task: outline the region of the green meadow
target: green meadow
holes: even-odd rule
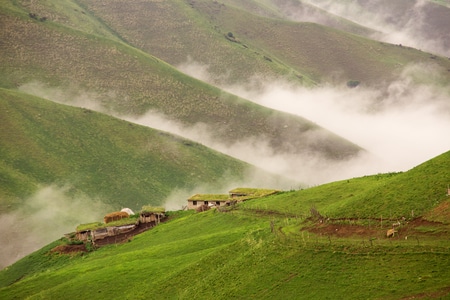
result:
[[[289,299],[400,299],[417,296],[429,299],[448,297],[450,274],[448,267],[450,260],[449,222],[429,213],[439,211],[439,216],[449,215],[448,200],[443,183],[448,179],[448,173],[442,173],[450,158],[450,151],[403,173],[373,175],[341,181],[297,191],[289,191],[250,200],[220,211],[214,210],[198,213],[191,211],[170,212],[169,220],[140,235],[135,236],[126,243],[105,246],[87,253],[63,254],[50,250],[65,242],[59,240],[26,257],[0,272],[1,292],[4,299],[33,299],[67,297],[106,299],[114,298],[153,299],[240,299],[259,298],[266,299],[282,297]],[[383,205],[382,195],[377,193],[381,186],[385,192],[393,191],[400,185],[410,188],[416,184],[410,178],[422,178],[422,185],[435,183],[436,201],[427,203],[416,209],[416,215],[400,219],[401,213],[416,203],[417,192],[402,194],[401,199],[390,208],[375,210]],[[401,220],[397,236],[388,239],[384,234],[394,220]],[[361,202],[370,203],[364,215],[356,205]],[[313,207],[325,217],[322,224],[311,211]],[[336,227],[347,234],[341,235],[327,229]],[[379,214],[386,214],[384,224],[377,220]],[[348,199],[349,194],[360,195],[360,200]]]
[[[64,206],[68,198],[93,210],[106,207],[150,210],[163,205],[165,200],[194,190],[205,197],[222,193],[234,183],[237,192],[250,190],[238,184],[262,178],[266,179],[263,193],[234,205],[204,212],[167,210],[168,220],[122,243],[98,247],[61,237],[0,271],[0,299],[418,299],[450,299],[450,199],[448,195],[450,152],[446,152],[409,170],[347,179],[308,188],[279,191],[279,185],[303,186],[267,172],[181,136],[128,122],[112,116],[135,118],[158,115],[183,128],[207,128],[213,141],[228,146],[240,141],[267,146],[273,155],[300,155],[314,153],[333,162],[341,162],[364,151],[361,147],[300,116],[273,110],[226,92],[219,87],[236,86],[262,92],[268,82],[282,82],[293,87],[369,88],[394,93],[386,88],[412,66],[417,68],[409,83],[436,90],[444,87],[439,96],[447,100],[450,78],[450,59],[403,45],[380,42],[369,38],[375,32],[301,1],[239,0],[208,1],[204,0],[95,0],[70,0],[52,1],[6,0],[0,7],[0,218],[14,214],[15,225],[2,227],[7,236],[3,242],[34,243],[21,237],[19,229],[30,230],[27,221],[39,207],[27,206],[38,192],[48,187],[57,191],[55,205]],[[300,6],[322,17],[326,24],[296,21],[288,12]],[[448,1],[433,1],[439,12],[432,23],[445,25],[450,14]],[[106,226],[94,218],[79,225],[78,230]],[[77,218],[75,203],[62,218]],[[44,214],[41,222],[59,225]],[[115,225],[134,223],[135,219],[123,219]],[[195,79],[187,70],[207,78]],[[99,107],[101,113],[81,106]],[[393,236],[387,237],[389,229],[396,229]],[[408,1],[399,1],[405,10]]]
[[[0,89],[0,126],[9,129],[0,131],[1,178],[3,183],[0,187],[1,198],[0,203],[2,211],[11,211],[19,207],[23,201],[45,185],[70,186],[69,193],[75,198],[81,191],[93,199],[99,199],[108,204],[136,209],[148,204],[159,205],[176,189],[190,189],[201,184],[219,188],[229,180],[242,180],[247,172],[263,172],[243,162],[217,152],[195,142],[174,135],[107,116],[88,109],[71,107],[21,93]]]

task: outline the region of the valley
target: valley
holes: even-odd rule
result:
[[[56,1],[6,0],[0,4],[0,262],[0,299],[54,299],[58,298],[135,299],[447,299],[450,294],[449,186],[450,180],[450,70],[449,1],[368,0],[348,1],[310,0],[131,0],[66,0]],[[126,207],[140,214],[119,220],[99,222],[109,212],[118,212]],[[162,208],[168,218],[159,223],[140,211],[145,206]],[[258,197],[240,195],[244,191],[261,191]]]

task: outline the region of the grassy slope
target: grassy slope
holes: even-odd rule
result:
[[[12,3],[16,3],[20,7],[24,8],[29,12],[36,14],[38,18],[45,17],[53,22],[56,22],[65,26],[80,30],[90,34],[93,34],[119,41],[121,40],[116,33],[102,23],[102,21],[89,14],[90,13],[86,11],[75,1],[69,0],[56,2],[49,0],[43,0],[38,2],[25,0],[17,0],[19,1],[14,1],[10,4],[6,4],[10,9],[13,8]]]
[[[246,83],[255,75],[261,78],[277,78],[284,77],[298,81],[293,69],[288,66],[276,63],[271,63],[263,58],[262,53],[258,53],[247,45],[232,42],[224,37],[228,33],[227,28],[218,27],[214,20],[210,20],[196,10],[197,2],[175,0],[169,1],[136,1],[131,3],[126,1],[117,0],[113,1],[78,1],[85,6],[87,10],[91,11],[117,32],[132,45],[156,56],[173,65],[184,63],[189,59],[200,62],[208,67],[208,71],[213,75],[212,81],[216,80],[231,83]],[[302,80],[306,83],[311,83],[307,76]]]
[[[204,213],[177,212],[172,220],[136,237],[127,244],[106,247],[89,254],[70,258],[64,255],[46,254],[57,242],[23,259],[0,273],[1,292],[5,299],[20,298],[51,298],[63,295],[101,299],[129,297],[143,299],[153,295],[168,299],[201,299],[258,298],[267,299],[282,296],[289,299],[298,299],[299,294],[305,299],[397,299],[409,296],[448,297],[450,274],[447,269],[450,259],[448,251],[449,243],[445,236],[423,234],[419,243],[412,239],[389,239],[381,238],[368,242],[369,237],[337,238],[317,235],[299,230],[305,223],[301,212],[314,204],[332,214],[338,215],[339,209],[334,203],[344,201],[342,196],[352,193],[371,195],[373,190],[383,186],[383,190],[391,192],[401,185],[413,192],[407,197],[423,193],[413,188],[418,184],[410,179],[433,182],[440,188],[442,179],[449,174],[443,174],[441,164],[448,164],[450,151],[405,173],[379,175],[352,179],[347,182],[337,182],[301,191],[285,193],[247,202],[231,212],[223,213],[212,211]],[[424,214],[434,210],[436,204],[429,203],[423,210]],[[346,216],[352,216],[356,213],[349,206]],[[402,207],[402,200],[398,199],[392,206]],[[384,203],[381,199],[375,197],[370,201]],[[438,203],[448,203],[444,196]],[[271,232],[270,224],[274,224],[275,232]],[[436,192],[428,190],[430,197]],[[83,288],[89,281],[89,288]]]
[[[297,23],[265,18],[251,15],[244,11],[230,7],[221,7],[215,10],[213,3],[199,1],[203,3],[196,6],[205,16],[209,16],[218,26],[234,33],[242,42],[264,50],[267,55],[274,59],[292,67],[315,81],[323,81],[344,83],[348,80],[358,80],[368,85],[376,84],[394,78],[406,65],[416,63],[428,63],[440,65],[444,71],[450,67],[450,61],[446,58],[430,59],[430,54],[415,49],[382,43],[355,35],[313,23]],[[448,80],[450,80],[450,75],[446,74]]]
[[[447,29],[450,25],[450,6],[448,1],[424,1],[419,4],[408,0],[391,1],[387,0],[379,0],[375,1],[359,1],[358,4],[362,10],[372,12],[379,13],[381,8],[383,21],[388,24],[393,25],[398,28],[405,26],[410,26],[413,19],[420,24],[414,30],[416,35],[426,37],[431,40],[439,41],[444,49],[450,47],[450,35]],[[345,5],[345,1],[335,1],[340,3]]]
[[[276,67],[281,67],[291,73],[303,76],[306,81],[344,83],[349,80],[358,80],[368,85],[377,84],[393,78],[399,74],[404,66],[413,63],[426,63],[439,64],[445,71],[450,67],[450,63],[446,58],[431,59],[429,54],[413,49],[378,42],[352,34],[315,24],[283,21],[278,18],[269,18],[255,15],[253,11],[264,10],[269,16],[276,9],[275,5],[266,6],[257,2],[252,5],[239,8],[217,2],[200,0],[189,3],[177,0],[161,2],[136,2],[131,5],[127,2],[117,0],[104,6],[102,1],[94,2],[83,2],[87,9],[91,10],[128,41],[137,47],[155,55],[172,64],[176,65],[187,60],[187,56],[208,66],[208,71],[218,76],[230,74],[230,80],[242,83],[254,74],[263,77],[276,76]],[[223,37],[231,31],[241,44],[232,43]],[[170,22],[175,15],[178,22]]]
[[[170,118],[188,125],[199,123],[205,123],[211,128],[217,141],[228,143],[241,139],[263,137],[276,151],[287,152],[299,152],[310,150],[323,152],[326,156],[339,158],[356,153],[359,148],[302,118],[270,110],[230,95],[181,73],[160,60],[125,44],[60,25],[51,21],[40,22],[30,18],[24,13],[17,16],[12,14],[3,7],[4,14],[0,20],[2,28],[1,37],[7,42],[2,45],[2,54],[0,61],[0,84],[6,88],[16,88],[35,80],[51,87],[57,87],[64,91],[70,100],[71,94],[84,93],[97,95],[93,101],[98,101],[116,112],[140,115],[151,109],[162,112]],[[301,138],[304,133],[308,137],[311,131],[318,132],[322,138],[318,144]]]
[[[363,36],[368,36],[374,32],[374,30],[362,26],[319,8],[310,3],[306,3],[305,1],[291,0],[257,0],[245,1],[245,2],[237,0],[224,0],[222,3],[240,8],[253,14],[271,18],[275,18],[300,22],[304,22],[309,20],[323,25]]]
[[[444,48],[450,46],[450,36],[446,28],[450,27],[450,3],[447,1],[422,1],[419,6],[416,2],[407,0],[392,1],[386,0],[378,0],[376,1],[359,1],[356,3],[350,3],[347,1],[334,1],[334,9],[338,6],[358,8],[366,13],[373,12],[373,17],[383,19],[386,24],[394,25],[398,28],[411,25],[411,21],[413,18],[419,23],[415,30],[416,34],[431,40],[439,41]],[[327,1],[269,0],[255,0],[242,2],[237,0],[224,0],[223,3],[232,5],[253,13],[259,15],[297,21],[312,21],[330,27],[370,38],[374,36],[375,30],[364,27],[335,14],[319,8],[320,6],[327,7]]]
[[[404,173],[397,173],[381,174],[329,183],[318,188],[314,188],[268,197],[260,201],[255,202],[256,207],[260,207],[285,213],[307,215],[311,207],[315,206],[323,215],[335,218],[349,217],[354,218],[378,218],[382,216],[387,219],[406,218],[412,218],[425,215],[428,220],[449,223],[445,218],[449,214],[448,203],[449,199],[446,195],[446,189],[449,178],[450,151],[449,151]],[[252,207],[252,201],[245,204]]]
[[[159,204],[176,188],[191,188],[199,184],[221,185],[225,173],[232,178],[242,179],[249,165],[213,151],[199,144],[165,133],[119,120],[85,109],[69,107],[19,93],[0,89],[0,167],[1,181],[0,190],[2,210],[8,205],[27,197],[40,186],[55,183],[61,185],[68,184],[92,197],[99,197],[112,204],[132,207],[137,209],[146,204]]]

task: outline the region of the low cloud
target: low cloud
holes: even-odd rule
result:
[[[315,185],[336,180],[379,173],[407,170],[450,149],[448,130],[450,126],[450,88],[439,86],[439,70],[429,65],[413,65],[406,68],[398,79],[377,90],[360,86],[354,88],[327,86],[312,88],[294,86],[281,82],[268,82],[254,78],[254,86],[265,87],[256,89],[246,86],[221,86],[226,90],[264,106],[304,117],[368,150],[346,161],[330,161],[313,153],[301,155],[279,155],[262,139],[257,137],[229,144],[223,143],[214,138],[214,133],[206,124],[200,123],[188,127],[156,111],[149,111],[141,117],[120,117],[129,121],[176,134],[193,140],[268,171],[292,178],[292,183],[268,181],[263,172],[248,173],[245,181],[229,181],[227,174],[223,174],[223,184],[215,186],[200,186],[187,190],[174,190],[163,205],[169,210],[181,208],[189,196],[196,193],[226,193],[231,189],[242,185],[286,189],[298,189],[297,184]],[[100,202],[84,197],[68,197],[68,188],[50,186],[43,188],[31,198],[27,199],[20,210],[0,216],[0,229],[3,242],[0,257],[0,269],[68,232],[73,231],[78,224],[98,220],[110,209]],[[55,88],[50,88],[38,83],[33,83],[20,87],[22,91],[62,103],[94,109],[103,112],[107,112],[97,94],[85,92],[73,92]],[[190,75],[208,81],[208,67],[195,63],[192,67],[187,62],[182,69]]]
[[[248,86],[221,86],[227,91],[264,106],[304,117],[364,148],[367,152],[346,161],[338,162],[330,161],[314,154],[301,156],[277,155],[259,139],[222,148],[218,145],[209,145],[226,153],[261,167],[296,179],[311,185],[351,177],[391,171],[404,171],[450,149],[450,140],[446,137],[450,122],[450,88],[439,86],[441,69],[433,65],[417,64],[406,67],[399,78],[378,89],[359,87],[353,89],[328,85],[314,88],[297,87],[283,82],[264,82],[255,77]],[[194,71],[199,69],[197,62],[195,70],[184,66],[184,71],[193,76],[198,75]],[[204,66],[202,75],[204,81],[206,68]],[[252,89],[251,85],[265,88]]]
[[[25,200],[18,210],[5,214],[0,215],[0,235],[2,238],[2,250],[0,253],[0,269],[4,268],[30,253],[39,249],[51,242],[62,237],[66,233],[75,231],[77,225],[89,222],[102,221],[103,217],[111,208],[99,201],[96,201],[83,196],[74,197],[67,195],[71,187],[64,187],[48,186],[42,188],[31,197]]]
[[[419,0],[411,1],[400,8],[400,4],[393,1],[387,5],[381,1],[375,1],[367,2],[362,5],[357,1],[314,0],[306,0],[309,4],[316,6],[334,15],[340,16],[353,22],[376,31],[371,37],[378,40],[395,44],[401,44],[450,57],[450,51],[446,42],[448,39],[448,32],[437,27],[430,27],[430,18],[433,18],[431,7],[430,1],[424,0]],[[323,23],[319,15],[316,19],[307,18],[307,21],[314,21],[319,23]],[[439,16],[441,19],[446,17]]]
[[[94,92],[89,92],[77,87],[69,87],[65,88],[57,87],[52,87],[37,81],[34,81],[21,85],[18,89],[23,92],[58,103],[69,105],[77,107],[81,107],[105,113],[110,112],[103,103],[107,103],[108,100],[115,97],[114,93],[101,95]]]
[[[405,68],[402,75],[396,80],[388,83],[380,89],[365,88],[362,84],[356,88],[338,87],[329,85],[313,88],[293,86],[283,82],[267,82],[254,77],[247,86],[220,86],[225,90],[264,106],[304,117],[362,147],[367,151],[345,161],[332,161],[314,153],[306,153],[302,155],[282,154],[276,153],[263,137],[259,137],[237,140],[233,143],[224,143],[216,138],[213,130],[206,124],[199,122],[190,126],[174,120],[157,111],[149,111],[140,117],[128,116],[115,116],[129,121],[182,136],[270,172],[284,176],[304,185],[311,186],[331,181],[372,174],[407,170],[427,160],[448,150],[450,146],[446,131],[450,128],[450,88],[436,85],[440,80],[440,70],[430,65],[412,65]],[[188,60],[180,67],[184,72],[192,76],[208,82],[215,80],[208,77],[208,66]],[[78,93],[87,97],[76,97],[68,103],[76,106],[82,103],[87,107],[94,107],[99,104],[94,94]],[[48,94],[59,95],[56,93],[34,92],[38,95]],[[255,174],[250,174],[247,179],[257,178]],[[63,102],[57,99],[48,96],[52,101]],[[106,111],[101,107],[97,107],[97,111]]]

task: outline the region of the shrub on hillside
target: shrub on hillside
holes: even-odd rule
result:
[[[353,88],[357,87],[360,83],[360,81],[354,80],[349,80],[347,83],[347,87],[352,88]]]

